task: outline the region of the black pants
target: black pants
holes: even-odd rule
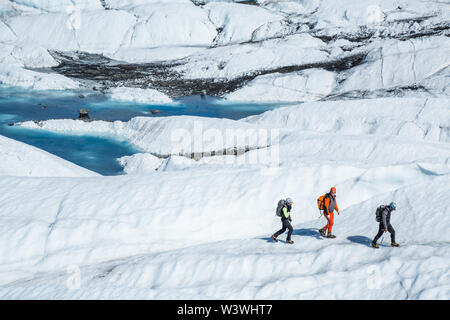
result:
[[[377,234],[373,240],[373,241],[375,244],[382,235],[383,235],[384,231],[381,230],[384,229],[383,223],[380,223],[379,228],[378,234]],[[390,232],[391,238],[391,242],[395,242],[395,231],[390,223],[388,226],[388,231]]]
[[[282,229],[278,231],[273,235],[276,237],[277,237],[286,231],[287,228],[289,230],[288,233],[286,240],[291,240],[291,236],[293,231],[293,228],[289,220],[288,219],[284,219],[283,221],[282,219]]]

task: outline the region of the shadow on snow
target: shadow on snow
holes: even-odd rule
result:
[[[319,232],[317,228],[308,228],[306,229],[294,229],[292,235],[307,236],[313,237],[320,240],[323,240],[323,238],[321,237]]]
[[[320,240],[323,240],[318,231],[316,228],[309,228],[307,229],[294,229],[292,236],[296,235],[301,236],[308,236],[313,237]],[[280,235],[277,239],[281,242],[285,242],[286,241],[279,239],[283,237],[283,240],[287,235],[287,230],[286,232]],[[270,237],[259,238],[268,242],[274,242],[274,240]]]
[[[364,236],[351,236],[347,237],[348,240],[355,243],[361,244],[366,246],[370,246],[372,239],[369,238]]]

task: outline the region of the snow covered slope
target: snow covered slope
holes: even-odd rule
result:
[[[408,209],[397,212],[393,219],[401,243],[410,238],[405,247],[395,248],[382,247],[377,253],[367,246],[371,237],[376,231],[372,209],[381,201],[387,201],[395,195],[388,193],[357,206],[348,208],[339,219],[339,238],[334,241],[318,238],[315,229],[323,224],[317,220],[306,223],[296,223],[293,239],[297,242],[293,247],[282,243],[274,244],[268,241],[268,233],[250,239],[221,241],[153,254],[142,254],[126,259],[118,259],[105,263],[83,267],[79,269],[61,270],[60,274],[43,274],[4,286],[0,293],[7,298],[27,297],[34,298],[133,298],[170,299],[177,298],[274,299],[376,299],[449,299],[449,239],[446,235],[448,203],[440,201],[449,190],[434,191],[449,182],[448,176],[436,178],[434,182],[396,190],[395,196],[401,198]],[[424,202],[441,203],[431,210]],[[390,240],[384,238],[384,245]]]
[[[117,88],[113,88],[110,92],[112,99],[126,101],[131,101],[141,103],[169,103],[173,101],[164,94],[152,89],[145,89],[133,88],[119,87]]]
[[[79,87],[78,83],[61,75],[55,74],[47,74],[24,69],[7,64],[0,64],[0,84],[23,87],[28,89],[39,90],[56,90],[75,89]]]
[[[449,299],[449,261],[448,210],[449,175],[424,174],[419,168],[405,168],[373,169],[369,176],[359,174],[356,168],[306,168],[302,170],[282,171],[278,177],[268,177],[257,171],[217,172],[149,175],[138,178],[124,177],[80,180],[44,179],[26,181],[15,178],[1,179],[0,189],[13,185],[22,193],[0,198],[5,207],[16,206],[14,212],[3,213],[2,236],[1,296],[5,298],[185,298],[302,298]],[[316,229],[324,224],[314,209],[316,194],[327,187],[325,181],[336,182],[342,214],[336,218],[335,232],[339,235],[336,240],[319,239]],[[393,200],[397,201],[399,209],[392,218],[400,248],[382,247],[376,252],[367,245],[378,229],[374,216],[376,205]],[[280,227],[272,209],[278,198],[286,194],[295,198],[293,246],[270,242],[269,235]]]
[[[167,94],[172,98],[205,91],[211,95],[222,96],[232,100],[281,101],[305,101],[337,97],[400,96],[413,94],[448,95],[450,45],[449,41],[450,19],[448,4],[442,1],[402,0],[283,1],[261,0],[252,5],[228,1],[196,1],[184,0],[150,1],[135,0],[119,1],[15,1],[2,0],[0,8],[0,65],[16,66],[15,73],[4,67],[0,67],[0,83],[23,86],[32,86],[19,80],[27,75],[32,67],[44,77],[56,72],[88,88],[99,87],[106,89],[121,86],[157,90]],[[36,88],[59,88],[52,82],[33,86]],[[117,64],[127,63],[126,72],[117,72]],[[59,89],[67,87],[65,78],[54,78],[60,82]],[[66,54],[73,55],[73,60],[61,58]]]
[[[239,156],[230,155],[205,157],[198,161],[179,156],[161,159],[146,153],[121,159],[130,175],[115,177],[25,179],[13,177],[0,179],[0,191],[14,186],[18,193],[0,192],[0,201],[7,210],[3,213],[0,231],[0,253],[4,262],[0,265],[1,296],[7,298],[261,298],[301,298],[448,299],[450,284],[449,234],[449,202],[445,196],[450,190],[449,104],[447,99],[384,98],[380,99],[315,102],[279,109],[238,121],[191,117],[135,118],[126,123],[83,122],[68,120],[52,120],[40,123],[28,122],[23,125],[49,130],[117,134],[141,145],[148,152],[168,153],[171,149],[171,133],[180,128],[193,135],[193,144],[203,140],[194,127],[197,120],[206,130],[214,129],[226,135],[226,129],[278,129],[279,140],[268,149],[274,152],[266,163],[258,157],[255,163],[244,157],[264,149],[249,151]],[[395,200],[399,208],[391,217],[401,248],[382,247],[376,252],[369,245],[377,230],[374,213],[377,206]],[[336,185],[341,215],[336,217],[334,231],[339,238],[333,240],[320,238],[317,229],[325,224],[316,207],[316,198],[331,187]],[[288,196],[293,198],[294,245],[270,242],[270,235],[281,227],[279,220],[273,213],[278,199]],[[212,146],[199,144],[201,151]],[[386,235],[383,245],[390,242]]]
[[[376,99],[318,102],[305,103],[297,106],[276,109],[262,114],[237,121],[221,119],[181,116],[158,118],[140,117],[134,118],[127,122],[107,122],[103,121],[85,122],[77,120],[50,120],[36,123],[31,121],[22,123],[23,127],[69,133],[92,133],[113,135],[126,139],[147,152],[159,157],[208,153],[215,152],[229,155],[232,148],[247,151],[248,155],[265,153],[269,156],[280,154],[279,161],[284,165],[292,166],[296,163],[316,163],[318,158],[329,163],[337,163],[366,166],[408,163],[422,160],[443,162],[449,157],[450,125],[450,100],[441,98],[380,98]],[[258,164],[271,165],[259,160]]]

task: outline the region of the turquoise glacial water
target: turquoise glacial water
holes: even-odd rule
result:
[[[73,135],[53,133],[42,130],[29,129],[8,125],[11,123],[30,120],[65,119],[78,118],[78,109],[85,108],[89,109],[90,118],[100,120],[117,120],[126,121],[137,116],[159,117],[179,115],[186,115],[234,119],[239,119],[276,108],[279,104],[231,103],[212,97],[204,97],[194,96],[181,98],[170,104],[148,104],[113,100],[102,94],[95,92],[54,91],[36,91],[0,86],[0,134],[8,137],[37,147],[76,164],[103,175],[117,175],[124,173],[116,158],[137,153],[142,151],[125,141],[121,141],[114,137],[87,135]],[[159,109],[159,113],[151,114],[154,109]]]

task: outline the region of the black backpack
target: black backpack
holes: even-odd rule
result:
[[[387,207],[383,205],[382,205],[378,207],[376,211],[376,220],[377,222],[381,222],[382,218],[382,214],[383,210]]]
[[[279,201],[277,205],[276,214],[279,217],[283,216],[282,215],[282,209],[285,205],[285,201],[286,200],[283,199],[279,200]]]

